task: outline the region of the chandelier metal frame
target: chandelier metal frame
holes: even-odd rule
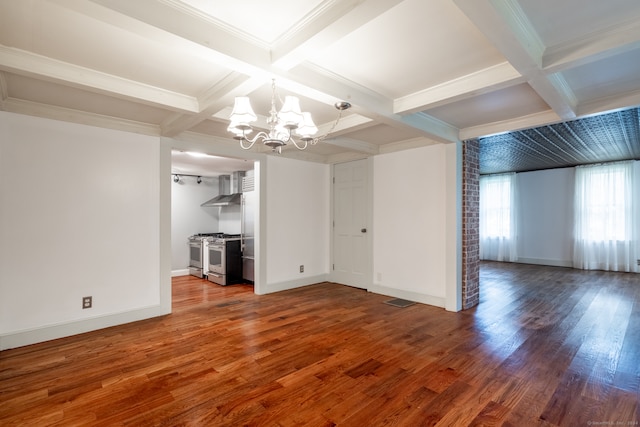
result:
[[[308,147],[324,140],[336,127],[342,116],[342,112],[350,108],[351,104],[344,101],[337,102],[333,105],[338,111],[338,115],[331,127],[326,133],[318,137],[313,136],[318,130],[314,123],[310,113],[300,111],[298,98],[291,96],[286,96],[279,112],[276,107],[277,95],[275,79],[272,79],[272,87],[271,107],[267,121],[269,132],[261,131],[251,138],[247,135],[254,131],[250,123],[258,119],[253,111],[248,97],[236,97],[233,110],[230,117],[230,123],[227,130],[233,134],[233,138],[239,141],[241,148],[247,150],[252,148],[256,142],[261,141],[275,152],[280,153],[283,146],[291,143],[300,150],[304,150]],[[293,136],[293,130],[298,135],[300,142]]]

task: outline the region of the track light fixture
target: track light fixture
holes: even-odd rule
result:
[[[183,177],[195,177],[198,184],[200,184],[204,181],[203,180],[202,176],[198,175],[180,174],[172,174],[173,176],[173,182],[176,183],[180,182]]]

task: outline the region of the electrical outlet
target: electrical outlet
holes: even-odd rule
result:
[[[304,272],[304,265],[300,265],[300,269],[299,267],[300,273],[302,273]]]
[[[92,306],[92,296],[82,297],[82,308],[84,309],[91,308]]]
[[[637,260],[637,265],[640,266],[640,259]]]

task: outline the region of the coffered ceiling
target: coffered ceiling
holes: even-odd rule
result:
[[[263,123],[268,113],[272,78],[276,79],[280,96],[299,95],[303,109],[311,112],[322,132],[329,129],[337,113],[332,104],[343,99],[353,104],[328,139],[302,153],[288,146],[281,155],[331,163],[414,147],[492,136],[640,106],[640,2],[634,0],[318,0],[0,0],[0,110],[170,137],[206,139],[213,146],[238,147],[225,129],[234,97],[248,95]],[[535,157],[534,143],[526,140],[513,155]],[[537,144],[546,144],[535,132],[526,136]],[[638,139],[625,143],[639,145]]]

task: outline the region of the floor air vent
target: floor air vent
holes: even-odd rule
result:
[[[385,304],[388,304],[396,307],[400,307],[403,308],[415,304],[415,302],[407,300],[401,299],[393,299],[391,300],[385,301]]]

